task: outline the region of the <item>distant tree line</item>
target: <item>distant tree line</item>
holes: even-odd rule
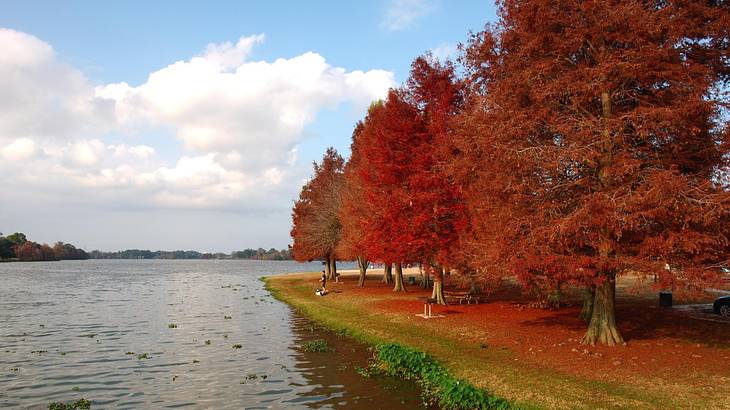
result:
[[[243,259],[266,260],[292,260],[290,251],[287,249],[278,250],[274,248],[267,250],[260,248],[258,249],[247,249],[239,251],[235,251],[230,254],[222,253],[207,253],[189,250],[164,251],[160,250],[156,251],[136,249],[130,249],[113,252],[107,252],[96,250],[90,252],[90,259]]]
[[[53,247],[45,243],[41,244],[27,239],[24,233],[17,232],[7,236],[3,236],[0,232],[0,260],[13,261],[47,261],[70,260],[80,260],[89,259],[88,253],[82,249],[78,248],[71,244],[60,242],[56,242]]]
[[[293,260],[290,249],[286,249],[278,250],[274,248],[267,250],[261,248],[255,249],[247,249],[240,251],[236,251],[231,254],[232,259],[243,259],[266,260]]]

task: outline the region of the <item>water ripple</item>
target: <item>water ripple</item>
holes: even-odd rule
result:
[[[387,384],[398,383],[390,379],[363,379],[354,370],[355,365],[365,365],[369,354],[363,347],[331,334],[312,330],[311,323],[293,315],[288,307],[272,299],[258,280],[260,275],[286,271],[319,270],[319,264],[303,265],[287,262],[226,261],[71,261],[51,263],[0,264],[0,402],[0,408],[46,408],[51,401],[69,402],[87,396],[96,408],[136,409],[141,408],[347,408],[360,409],[421,407],[415,386],[404,384],[393,389]],[[296,347],[301,341],[324,337],[338,352],[330,354],[305,353]]]

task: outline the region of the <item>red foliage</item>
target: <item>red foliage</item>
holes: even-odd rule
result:
[[[728,132],[722,120],[715,86],[727,73],[726,45],[727,39],[727,7],[705,3],[587,2],[575,0],[559,2],[513,0],[500,2],[500,23],[471,38],[463,59],[469,72],[472,95],[467,113],[462,117],[460,151],[451,169],[458,181],[464,185],[474,224],[471,241],[477,254],[485,257],[484,262],[515,268],[544,265],[553,258],[571,261],[558,270],[552,261],[546,269],[520,269],[523,280],[533,272],[605,286],[615,274],[632,270],[658,273],[697,286],[715,276],[730,254],[729,228],[730,200],[727,183],[720,182],[718,170],[728,167]]]
[[[58,260],[54,253],[53,249],[48,244],[40,244],[30,241],[25,241],[25,242],[14,247],[15,256],[20,261],[51,261]]]
[[[340,199],[340,193],[343,181],[343,174],[344,160],[333,148],[329,148],[325,154],[321,164],[314,164],[314,177],[304,185],[292,212],[293,226],[291,233],[293,240],[292,250],[294,258],[298,261],[310,261],[316,259],[330,260],[335,254],[340,236],[340,223],[339,219]]]
[[[337,251],[338,256],[344,259],[354,260],[359,257],[366,261],[371,259],[367,249],[364,234],[368,229],[370,216],[368,208],[364,201],[364,188],[358,175],[363,166],[367,166],[361,159],[360,151],[362,144],[361,134],[364,127],[361,121],[356,126],[352,136],[351,155],[344,168],[344,181],[341,196],[342,200],[339,217],[341,225],[341,235]]]
[[[362,190],[363,203],[358,222],[363,236],[362,242],[371,258],[382,261],[398,261],[403,263],[446,262],[463,216],[463,206],[456,188],[441,170],[447,145],[451,143],[450,121],[460,108],[462,99],[460,83],[455,79],[453,65],[438,62],[425,57],[414,60],[410,77],[405,87],[398,90],[391,90],[385,102],[372,106],[365,121],[358,127],[353,147],[354,176]]]
[[[390,91],[385,101],[374,104],[353,134],[352,156],[347,166],[344,191],[321,189],[317,167],[314,178],[303,190],[294,212],[295,255],[302,261],[333,252],[343,230],[340,253],[386,262],[439,264],[456,267],[459,272],[490,279],[515,273],[525,287],[544,294],[567,285],[584,286],[593,292],[593,313],[586,342],[621,343],[614,319],[615,276],[627,272],[658,275],[659,285],[692,292],[713,282],[730,258],[730,128],[727,124],[728,106],[730,11],[726,2],[684,2],[507,0],[499,2],[500,22],[471,37],[461,54],[466,80],[457,80],[453,65],[422,57],[415,60],[405,86]],[[345,203],[332,218],[332,205],[340,202],[344,195]],[[304,226],[316,226],[321,240]]]

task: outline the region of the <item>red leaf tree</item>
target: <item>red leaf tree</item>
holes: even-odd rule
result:
[[[414,60],[409,80],[403,88],[390,91],[384,103],[372,106],[357,135],[361,140],[353,154],[353,160],[365,165],[358,165],[356,175],[361,186],[365,209],[359,221],[368,255],[387,264],[396,262],[395,291],[403,290],[402,269],[403,264],[423,263],[427,268],[435,267],[436,279],[434,295],[443,304],[441,265],[446,264],[461,221],[463,205],[457,190],[441,168],[444,162],[445,145],[452,141],[450,122],[460,109],[462,100],[461,88],[450,63],[443,64],[426,56]]]
[[[339,216],[341,201],[340,195],[343,183],[343,175],[344,161],[334,148],[328,148],[323,157],[321,164],[314,163],[314,176],[302,188],[300,195],[294,206],[292,214],[293,225],[291,235],[293,239],[292,252],[295,259],[301,262],[319,259],[325,261],[327,274],[332,279],[336,279],[336,252],[340,236],[341,227]]]
[[[722,80],[727,80],[728,6],[722,2],[577,1],[510,0],[500,2],[500,23],[473,37],[462,55],[470,78],[470,101],[461,122],[459,153],[453,165],[453,174],[464,187],[473,222],[471,242],[484,262],[511,268],[527,280],[537,275],[553,284],[565,281],[586,286],[592,291],[593,306],[583,343],[623,344],[614,315],[616,276],[629,271],[658,274],[664,282],[688,289],[711,281],[728,261],[730,204],[727,181],[720,176],[728,165],[728,130],[722,119]]]
[[[337,253],[344,259],[357,261],[360,275],[359,274],[358,286],[364,286],[367,269],[371,261],[365,241],[364,232],[368,229],[369,221],[368,207],[365,203],[364,190],[358,174],[362,166],[367,166],[361,159],[360,150],[363,143],[362,132],[364,127],[362,122],[358,122],[352,136],[351,155],[344,168],[344,182],[341,195],[341,204],[339,217],[341,224],[341,236],[338,245]]]

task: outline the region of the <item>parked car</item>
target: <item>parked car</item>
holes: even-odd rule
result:
[[[713,305],[713,309],[714,313],[718,314],[726,318],[730,318],[730,296],[724,296],[715,300]]]

